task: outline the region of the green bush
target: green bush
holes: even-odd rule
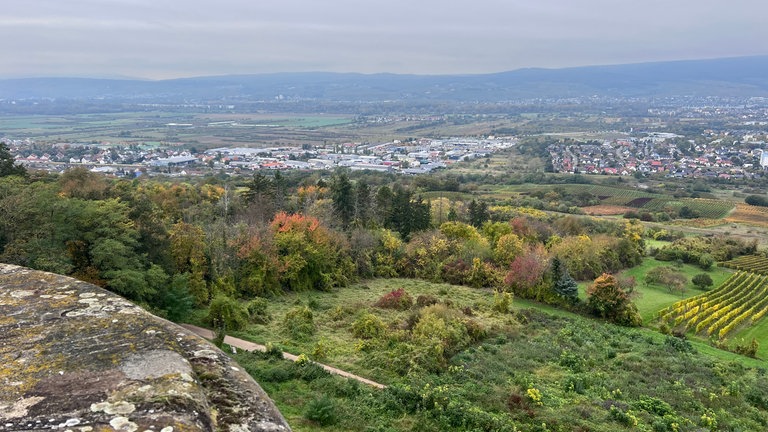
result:
[[[636,408],[654,414],[658,416],[663,417],[667,415],[675,415],[675,413],[671,406],[666,402],[662,400],[655,397],[643,396],[634,404]]]
[[[513,294],[509,292],[494,291],[493,304],[492,309],[497,312],[505,314],[510,312],[513,299]]]
[[[240,330],[247,326],[249,319],[247,310],[241,302],[224,294],[217,294],[211,302],[208,315],[206,321],[211,324],[214,328],[220,328],[226,330]]]
[[[352,324],[352,332],[354,336],[363,339],[375,339],[384,335],[386,329],[383,321],[376,316],[370,313],[364,313]]]
[[[713,280],[708,274],[702,273],[695,275],[692,279],[692,283],[698,288],[703,290],[707,289],[713,285]]]
[[[704,253],[700,256],[698,260],[698,266],[703,270],[709,270],[715,263],[715,261],[713,257],[709,254]]]
[[[439,299],[434,296],[426,294],[427,295],[421,295],[417,296],[416,303],[417,307],[424,307],[433,305],[439,303]]]
[[[303,340],[314,334],[315,328],[312,311],[308,307],[304,306],[305,307],[296,307],[288,311],[284,317],[282,325],[284,329],[293,340]]]
[[[762,196],[756,195],[748,195],[745,199],[745,203],[753,206],[757,206],[768,207],[768,198]]]
[[[337,422],[336,413],[336,408],[334,403],[329,397],[321,397],[321,398],[313,400],[308,404],[303,416],[308,420],[312,421],[322,426],[326,426],[334,424]]]
[[[247,309],[249,317],[251,322],[258,324],[268,324],[271,320],[271,316],[268,311],[268,306],[269,302],[265,299],[256,297],[247,304]]]

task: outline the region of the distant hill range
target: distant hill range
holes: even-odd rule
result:
[[[343,101],[356,102],[399,101],[495,102],[537,98],[550,99],[591,97],[629,97],[708,96],[733,97],[768,96],[768,56],[750,57],[551,69],[523,69],[500,73],[476,75],[417,75],[330,73],[290,73],[220,76],[152,81],[118,79],[46,78],[12,79],[0,80],[0,99],[10,100],[51,98],[58,99],[90,99],[177,102],[288,100]]]

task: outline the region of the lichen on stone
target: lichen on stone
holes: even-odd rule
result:
[[[167,321],[152,315],[130,302],[93,285],[66,277],[4,264],[0,265],[0,362],[0,432],[59,430],[77,432],[120,431],[184,432],[191,431],[290,431],[289,427],[262,389],[229,358],[208,342]]]

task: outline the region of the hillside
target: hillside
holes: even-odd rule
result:
[[[248,327],[241,335],[353,371],[389,385],[382,391],[332,376],[309,363],[286,362],[273,354],[241,353],[236,358],[267,389],[296,431],[407,431],[609,431],[632,430],[677,431],[761,430],[767,422],[768,393],[764,375],[758,369],[765,362],[720,352],[715,357],[708,346],[652,331],[619,327],[524,300],[513,299],[511,310],[502,310],[491,291],[402,279],[378,279],[329,293],[302,293],[290,295],[269,302],[270,322]],[[298,337],[289,330],[284,316],[303,306],[311,310],[314,332]],[[401,288],[417,301],[408,309],[396,310],[374,306],[385,293]],[[445,354],[444,364],[432,360]]]
[[[204,77],[156,81],[71,78],[40,78],[0,80],[0,99],[96,99],[103,100],[184,102],[193,101],[241,101],[276,100],[353,101],[366,102],[401,101],[494,102],[521,99],[556,99],[580,97],[614,97],[717,96],[740,97],[768,96],[768,56],[750,57],[551,69],[524,69],[493,74],[475,75],[436,75],[428,76],[387,74],[297,73]]]

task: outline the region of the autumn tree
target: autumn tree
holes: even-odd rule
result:
[[[199,305],[207,304],[211,298],[205,279],[208,269],[208,260],[206,256],[206,235],[201,227],[182,222],[178,222],[172,226],[169,231],[170,249],[171,255],[174,262],[176,273],[181,274],[188,274],[188,288]]]
[[[504,235],[512,233],[512,229],[511,225],[507,222],[493,222],[489,221],[484,223],[481,229],[483,235],[487,238],[491,245],[491,247],[496,247],[498,240]]]
[[[352,276],[354,265],[345,252],[350,249],[343,239],[320,224],[319,220],[313,217],[296,214],[291,215],[283,212],[277,214],[269,226],[273,237],[273,249],[277,263],[278,275],[282,287],[287,290],[298,291],[315,289],[327,290],[333,287],[345,285]]]
[[[499,237],[493,250],[493,257],[497,264],[504,266],[508,265],[524,251],[524,244],[522,239],[512,232]]]
[[[636,305],[630,300],[629,296],[625,291],[620,288],[618,280],[613,275],[602,273],[587,289],[587,305],[593,313],[598,316],[609,320],[621,325],[632,326],[638,326],[642,324],[642,319],[638,313]]]
[[[504,280],[504,284],[520,297],[541,300],[545,300],[546,294],[541,285],[545,272],[549,265],[545,250],[539,247],[531,248],[517,256],[511,263],[508,271]]]
[[[279,276],[279,261],[272,245],[272,232],[259,233],[253,232],[251,233],[244,233],[235,240],[236,258],[234,270],[238,292],[243,297],[265,297],[277,294],[281,291]]]
[[[683,273],[670,266],[659,266],[647,272],[644,279],[645,284],[657,284],[665,287],[672,293],[684,294],[685,287],[688,281],[686,275]]]
[[[59,176],[60,193],[68,197],[95,200],[104,199],[107,195],[108,183],[102,175],[91,172],[85,168],[77,167],[68,170]]]

